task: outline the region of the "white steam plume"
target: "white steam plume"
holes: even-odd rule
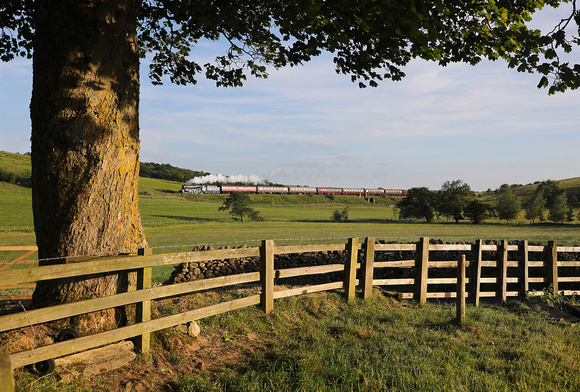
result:
[[[223,183],[234,183],[238,182],[246,183],[259,184],[264,183],[263,179],[256,175],[248,175],[250,176],[243,175],[225,176],[219,173],[217,174],[212,174],[200,177],[195,177],[185,182],[191,184],[201,184],[218,182]]]

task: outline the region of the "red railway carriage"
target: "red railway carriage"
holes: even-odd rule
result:
[[[404,191],[400,189],[386,189],[385,188],[384,193],[386,196],[403,196],[403,193]]]

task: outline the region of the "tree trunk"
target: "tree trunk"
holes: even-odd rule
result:
[[[147,245],[138,208],[139,139],[138,105],[139,101],[139,62],[136,33],[138,0],[36,0],[36,28],[33,63],[33,88],[31,105],[32,145],[33,211],[40,264],[49,264],[67,256],[130,253]],[[70,279],[39,282],[33,297],[33,306],[40,307],[127,291],[126,273],[125,278],[115,275],[78,280]],[[114,322],[113,311],[73,320],[81,330],[106,328],[103,324]]]

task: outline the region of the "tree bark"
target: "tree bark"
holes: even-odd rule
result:
[[[138,0],[36,0],[36,28],[33,63],[33,88],[31,104],[32,148],[33,211],[40,264],[48,264],[66,256],[133,253],[136,249],[147,245],[138,208],[139,136],[138,106],[139,100],[139,62],[136,31]],[[33,306],[40,307],[106,295],[127,290],[127,277],[110,276],[39,282],[33,297]],[[101,324],[114,322],[113,312],[109,311],[99,317],[77,318],[74,326],[81,329],[104,329]]]

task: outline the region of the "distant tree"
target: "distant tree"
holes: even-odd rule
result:
[[[574,209],[571,207],[569,207],[569,208],[566,219],[567,222],[572,222],[574,219],[575,214],[574,213]]]
[[[349,217],[349,209],[350,208],[346,207],[341,211],[337,210],[336,209],[333,213],[331,217],[332,220],[337,222],[344,221],[348,221]]]
[[[400,209],[399,217],[403,219],[409,218],[424,219],[428,222],[430,222],[434,219],[435,215],[436,198],[435,194],[425,187],[416,187],[408,190],[408,195],[397,204]]]
[[[499,218],[508,222],[516,217],[521,210],[521,203],[518,197],[513,194],[510,188],[507,188],[500,196],[497,204],[496,211]]]
[[[250,198],[248,194],[241,192],[232,192],[227,198],[224,202],[222,206],[217,210],[222,211],[228,211],[229,209],[229,214],[233,216],[239,216],[241,222],[244,222],[244,214],[250,218],[255,217],[257,218],[260,213],[249,206],[250,202]],[[254,220],[260,220],[259,218]]]
[[[543,218],[543,213],[545,209],[546,200],[543,195],[543,191],[541,190],[537,192],[534,198],[528,205],[525,210],[525,219],[530,220],[532,224],[536,222],[534,220]]]
[[[463,218],[463,210],[471,200],[472,191],[469,185],[458,179],[455,181],[445,181],[441,188],[441,192],[438,196],[438,211],[448,219],[451,217],[457,222]]]
[[[546,208],[550,209],[553,205],[556,199],[560,195],[566,191],[559,187],[558,183],[554,180],[541,181],[536,189],[536,194],[542,192],[544,197],[546,201]]]
[[[556,198],[553,203],[549,210],[548,219],[549,220],[556,223],[560,223],[565,221],[568,214],[569,208],[566,197],[565,193],[560,193]]]
[[[473,224],[479,224],[484,220],[492,215],[494,211],[492,207],[478,200],[472,200],[464,209],[464,213],[465,217],[469,219]]]

